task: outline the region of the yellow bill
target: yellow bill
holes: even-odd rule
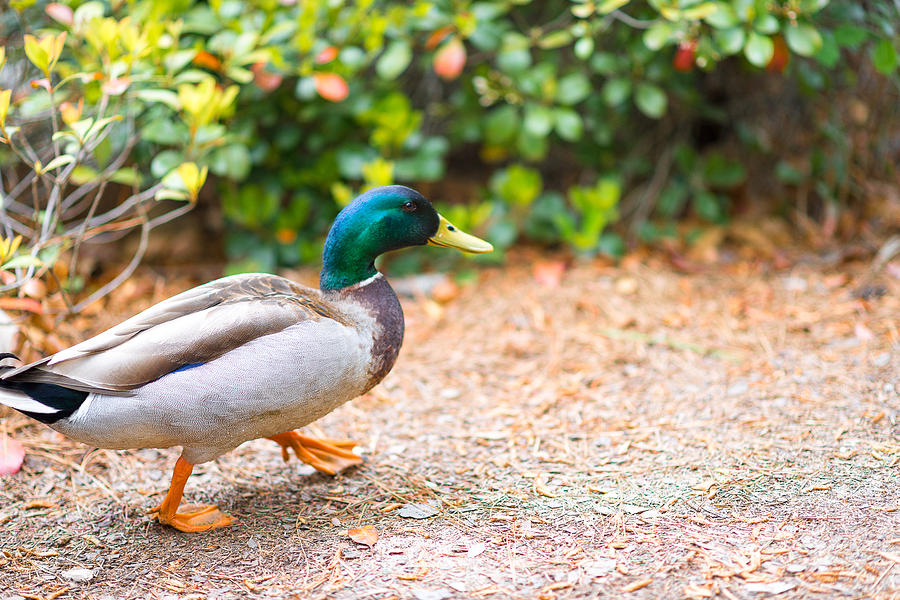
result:
[[[428,245],[453,248],[466,252],[479,254],[493,252],[493,247],[490,243],[479,238],[461,231],[453,225],[443,216],[439,215],[440,223],[437,233],[428,240]]]

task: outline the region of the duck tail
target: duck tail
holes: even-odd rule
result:
[[[69,417],[82,405],[89,395],[88,391],[83,391],[52,383],[29,381],[34,378],[32,372],[41,370],[34,368],[7,378],[3,377],[17,367],[0,364],[0,404],[10,407],[28,416],[46,424],[51,424],[63,418]],[[0,356],[0,361],[10,358],[18,360],[18,356],[4,351]],[[24,375],[31,372],[31,376]]]

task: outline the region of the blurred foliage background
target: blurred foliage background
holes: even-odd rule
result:
[[[1,158],[7,246],[0,260],[8,290],[39,274],[78,291],[77,250],[84,239],[102,242],[136,228],[144,233],[202,202],[219,206],[227,224],[223,241],[232,270],[266,270],[319,260],[324,233],[340,208],[365,187],[396,182],[418,187],[458,226],[490,239],[500,251],[478,260],[502,261],[506,249],[522,241],[569,248],[578,254],[621,253],[629,242],[693,237],[705,227],[768,214],[833,236],[883,181],[896,184],[900,134],[898,123],[898,6],[890,0],[556,0],[328,1],[278,0],[134,0],[49,3],[20,0],[1,2],[0,37],[6,60],[0,75]],[[415,268],[423,255],[414,253],[402,259]]]

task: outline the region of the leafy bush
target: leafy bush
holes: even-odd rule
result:
[[[265,268],[317,259],[324,230],[339,208],[363,187],[393,182],[420,184],[446,178],[448,164],[481,186],[443,208],[461,225],[488,235],[501,250],[522,238],[567,245],[582,253],[615,252],[623,243],[607,226],[623,216],[637,222],[694,217],[717,223],[734,216],[734,196],[760,180],[798,189],[812,202],[847,203],[856,192],[850,165],[861,150],[871,154],[868,165],[886,165],[887,146],[879,142],[849,144],[847,111],[835,110],[859,86],[898,85],[894,4],[883,0],[866,3],[820,0],[638,0],[403,2],[372,0],[351,3],[139,0],[125,4],[71,3],[79,11],[109,14],[96,22],[122,23],[156,37],[133,67],[122,67],[104,44],[79,33],[82,21],[58,19],[53,28],[85,38],[68,59],[74,71],[97,62],[107,79],[132,77],[123,98],[136,105],[129,113],[141,140],[134,155],[157,179],[185,161],[208,167],[215,176],[230,228],[227,250],[238,268]],[[865,123],[875,132],[897,109],[872,102]],[[56,15],[66,8],[53,4],[29,9]]]
[[[210,76],[185,69],[195,53],[184,54],[177,42],[180,25],[173,21],[142,21],[104,17],[104,8],[96,3],[84,3],[75,10],[55,3],[46,7],[47,13],[66,27],[64,32],[46,30],[35,36],[20,29],[21,43],[0,48],[0,123],[3,175],[0,186],[4,201],[0,221],[3,230],[2,291],[21,290],[42,299],[44,286],[27,286],[32,279],[47,276],[52,287],[59,290],[68,309],[76,311],[110,291],[128,277],[143,256],[150,230],[192,209],[208,169],[193,162],[206,160],[205,148],[215,146],[222,137],[218,121],[229,112],[238,88],[219,91]],[[134,255],[120,275],[76,303],[68,296],[83,291],[84,273],[80,272],[79,252],[85,243],[102,243],[137,229],[142,235]],[[181,133],[183,137],[164,138],[167,145],[179,145],[177,158],[168,157],[169,149],[155,153],[149,175],[132,163],[136,144],[161,138],[157,126]],[[40,312],[44,307],[38,302],[26,303],[6,300],[6,306]]]

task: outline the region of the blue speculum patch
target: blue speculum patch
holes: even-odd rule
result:
[[[185,371],[202,365],[206,363],[192,363],[190,364],[184,365],[171,372],[175,373],[173,372]]]

